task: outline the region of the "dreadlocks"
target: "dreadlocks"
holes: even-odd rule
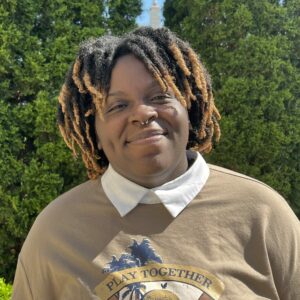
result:
[[[120,57],[131,53],[144,64],[146,68],[157,81],[165,92],[169,86],[174,92],[177,99],[183,106],[187,108],[191,125],[187,148],[192,148],[201,152],[209,152],[212,147],[213,135],[218,142],[220,135],[220,130],[218,122],[220,115],[214,103],[210,78],[199,58],[192,48],[166,28],[154,29],[150,27],[142,27],[122,37],[106,36],[89,40],[82,45],[77,56],[68,73],[59,95],[58,120],[59,129],[68,147],[77,155],[78,148],[80,149],[83,161],[87,169],[89,178],[94,179],[103,173],[108,165],[108,161],[103,150],[98,150],[97,145],[95,127],[95,113],[102,115],[107,94],[109,90],[112,70]]]

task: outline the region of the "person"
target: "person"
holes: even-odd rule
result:
[[[220,167],[206,164],[200,153],[209,152],[220,136],[219,113],[214,102],[210,77],[198,56],[188,44],[166,28],[153,29],[148,27],[142,27],[120,37],[106,36],[89,40],[82,44],[78,54],[67,75],[59,96],[58,124],[65,142],[75,155],[80,151],[90,179],[59,197],[45,208],[34,223],[20,253],[14,282],[12,299],[101,299],[105,300],[128,299],[199,299],[203,300],[266,299],[300,300],[300,223],[283,198],[268,186],[254,179]]]

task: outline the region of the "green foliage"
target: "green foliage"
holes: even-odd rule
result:
[[[73,1],[59,0],[5,0],[0,3],[0,118],[0,241],[0,275],[11,282],[14,274],[17,256],[24,240],[36,216],[46,205],[60,194],[81,182],[87,179],[84,168],[80,160],[75,160],[59,135],[56,124],[57,95],[69,65],[74,58],[79,45],[85,39],[111,32],[119,33],[132,29],[135,25],[135,19],[141,12],[141,0],[112,1],[78,0]]]
[[[12,295],[12,286],[10,284],[6,284],[4,279],[2,278],[0,278],[0,299],[3,300],[10,300]]]
[[[107,3],[107,8],[106,12],[109,17],[107,22],[107,26],[110,32],[116,35],[120,35],[129,30],[133,30],[135,27],[135,18],[142,13],[141,5],[139,0],[113,0],[115,1],[106,0],[105,3]],[[124,15],[124,12],[130,12],[130,15],[128,13]]]
[[[260,179],[273,187],[285,196],[300,218],[300,108],[299,103],[300,87],[300,32],[300,2],[295,0],[287,1],[279,1],[263,0],[259,1],[241,0],[229,0],[215,1],[201,0],[197,1],[189,0],[166,0],[164,8],[165,25],[176,31],[179,35],[188,40],[199,53],[212,76],[215,96],[217,105],[222,115],[221,125],[222,135],[221,140],[214,151],[206,157],[210,162],[215,163]]]

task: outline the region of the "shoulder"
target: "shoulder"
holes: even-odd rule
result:
[[[58,198],[54,200],[54,204],[57,201],[69,201],[67,200],[73,201],[77,201],[81,199],[84,197],[92,198],[96,195],[100,195],[98,194],[101,193],[102,189],[101,182],[100,178],[98,178],[94,180],[89,180],[81,184],[74,187],[68,191],[59,196]]]
[[[250,228],[263,236],[268,233],[267,239],[269,245],[274,245],[273,250],[284,242],[287,246],[292,241],[296,241],[300,244],[300,231],[299,220],[285,199],[271,187],[260,181],[245,175],[217,166],[209,165],[210,169],[210,175],[204,190],[206,191],[207,197],[214,207],[215,212],[217,209],[225,219],[239,230],[245,226]],[[277,239],[274,237],[280,237]]]
[[[93,180],[89,180],[75,187],[64,193],[48,204],[40,214],[37,219],[38,220],[48,214],[56,213],[56,214],[60,211],[64,211],[64,214],[67,215],[69,211],[79,208],[83,205],[86,206],[96,202],[99,203],[105,196],[104,192],[102,188],[100,178]]]
[[[100,179],[90,180],[75,187],[61,195],[46,206],[37,217],[30,230],[23,247],[22,252],[29,248],[48,243],[56,237],[63,235],[65,230],[69,230],[72,228],[80,228],[83,219],[88,219],[89,216],[96,211],[101,211],[102,208],[108,201],[103,191],[101,184]]]
[[[242,196],[245,192],[247,193],[251,192],[248,196],[260,196],[258,195],[272,196],[284,200],[282,196],[271,187],[263,182],[249,176],[227,169],[222,167],[209,164],[210,174],[209,178],[213,183],[217,183],[224,188],[230,188],[231,191],[236,193],[240,192]]]
[[[282,220],[286,217],[293,219],[295,225],[298,221],[298,220],[285,199],[276,191],[271,187],[261,181],[234,171],[221,167],[213,165],[209,165],[210,171],[210,175],[207,184],[211,193],[215,193],[223,200],[225,204],[231,204],[233,207],[247,210],[259,215],[269,216],[277,217]]]
[[[234,171],[229,169],[224,168],[219,166],[208,164],[212,177],[214,177],[218,179],[219,180],[223,180],[225,184],[226,183],[229,182],[239,184],[248,185],[251,187],[255,186],[256,187],[260,187],[263,189],[271,190],[272,192],[277,193],[275,190],[266,184],[254,178]]]
[[[300,230],[299,221],[285,199],[271,187],[260,181],[245,175],[217,166],[209,165],[210,171],[210,176],[205,187],[208,198],[212,204],[212,211],[217,215],[216,222],[220,219],[222,220],[222,232],[227,231],[232,241],[235,237],[239,242],[246,241],[243,247],[250,249],[251,253],[260,253],[261,257],[265,255],[272,269],[273,276],[279,291],[294,292],[298,285],[300,272],[299,264]]]

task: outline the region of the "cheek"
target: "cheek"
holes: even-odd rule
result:
[[[181,112],[180,119],[178,122],[179,126],[180,126],[180,130],[181,138],[182,142],[186,144],[188,143],[189,133],[189,127],[190,125],[187,111],[185,110]]]
[[[161,114],[162,118],[168,120],[168,122],[172,128],[173,131],[178,133],[182,136],[183,140],[185,136],[188,135],[189,131],[189,119],[187,110],[182,106],[178,102],[178,105],[166,108],[162,110],[161,109]]]
[[[102,148],[101,143],[101,125],[98,119],[99,118],[96,118],[95,123],[95,130],[97,141],[98,148],[100,149]]]
[[[178,127],[179,127],[181,132],[184,133],[189,132],[189,121],[188,112],[184,109],[186,108],[180,107],[181,108],[177,110],[177,114],[176,118],[177,122],[176,122]]]
[[[113,119],[107,120],[102,120],[98,119],[95,124],[98,148],[100,146],[104,151],[107,156],[108,157],[109,157],[111,153],[115,153],[120,147],[120,143],[122,142],[122,136],[124,129],[124,120],[121,118],[117,118]]]
[[[97,116],[95,122],[95,128],[97,140],[97,144],[98,148],[104,150],[106,153],[105,149],[106,150],[110,142],[110,134],[108,133],[112,132],[112,130],[109,125],[109,123],[100,119],[101,118]]]

